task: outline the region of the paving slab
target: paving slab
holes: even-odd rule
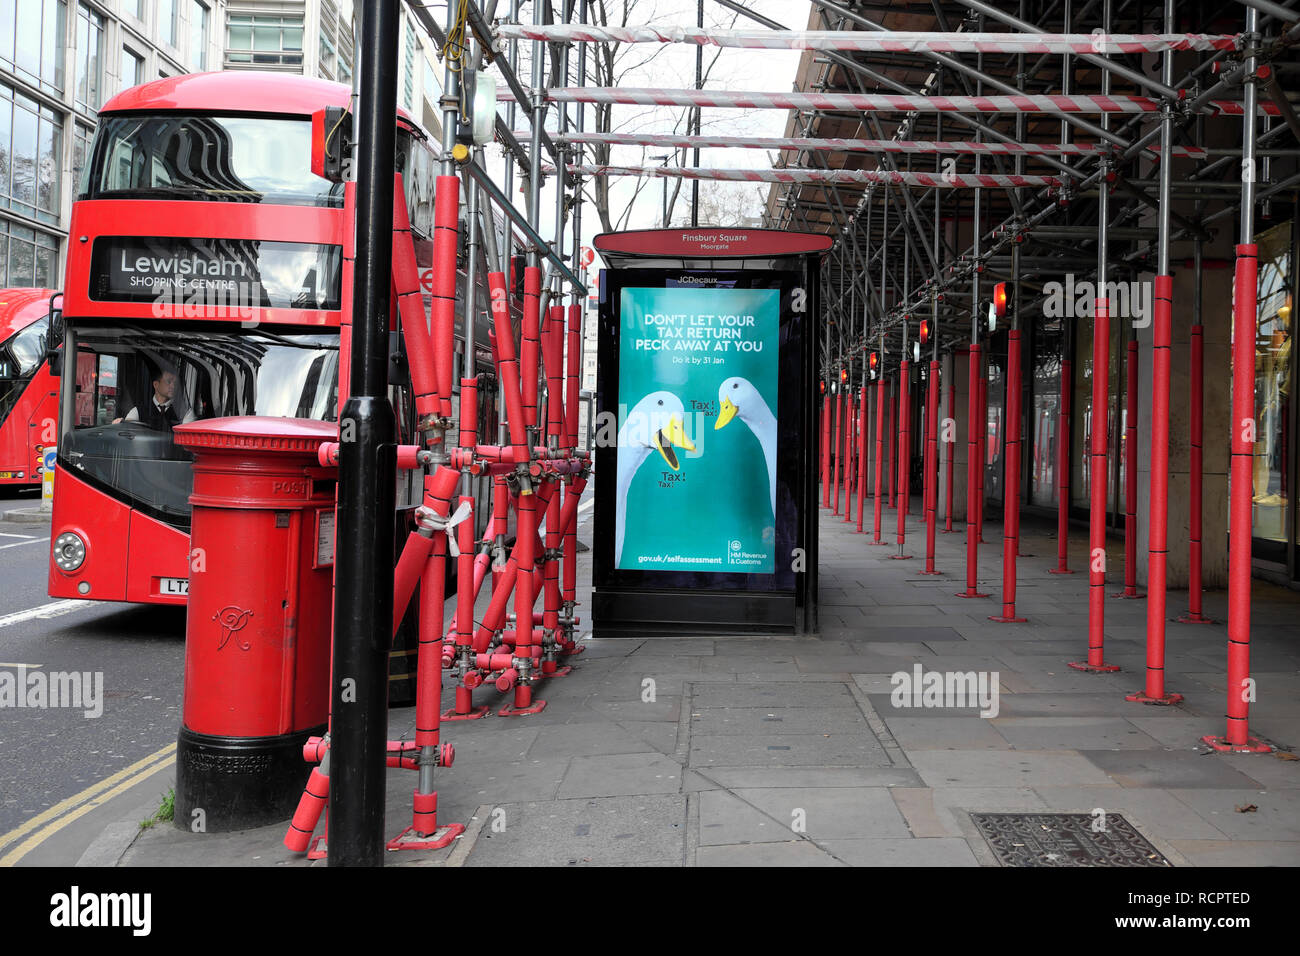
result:
[[[706,790],[699,793],[699,846],[706,846],[769,842],[789,842],[793,835],[789,821],[777,820],[729,790]]]
[[[571,760],[560,784],[557,796],[561,798],[594,797],[680,792],[682,781],[682,765],[664,754],[648,754],[622,754],[576,757]]]
[[[956,787],[989,788],[1014,784],[1026,788],[1041,785],[1103,785],[1110,782],[1105,772],[1082,755],[1068,751],[1023,753],[1019,752],[930,750],[908,753],[912,764],[928,785],[937,789]]]
[[[1178,789],[1170,791],[1178,800],[1192,808],[1228,838],[1247,841],[1269,839],[1300,842],[1300,791],[1296,790],[1203,789]]]
[[[829,867],[846,865],[807,840],[785,842],[715,846],[700,846],[696,853],[696,865],[712,867]]]
[[[819,845],[828,853],[850,866],[863,867],[973,867],[981,865],[966,840],[958,838],[893,838],[889,839],[839,839],[820,841]]]
[[[844,683],[793,683],[776,680],[763,683],[711,683],[697,682],[691,686],[691,699],[694,709],[741,707],[767,708],[780,705],[788,707],[856,707],[855,703]]]
[[[682,862],[686,833],[686,798],[681,795],[643,795],[506,804],[494,809],[491,822],[480,832],[466,865],[506,867],[633,864],[654,860]]]
[[[935,719],[900,716],[905,711],[897,711],[890,713],[882,713],[882,717],[897,742],[906,752],[929,750],[1010,750],[1011,745],[1006,737],[1000,733],[997,725],[989,720],[978,716],[951,716],[945,719]]]
[[[689,767],[702,768],[725,766],[746,767],[890,766],[891,761],[881,745],[869,732],[795,734],[727,735],[692,734],[690,742]]]
[[[1117,717],[1014,717],[1010,718],[996,718],[992,721],[1000,734],[1018,750],[1088,750],[1109,749],[1142,750],[1158,747],[1157,741],[1123,718]]]
[[[1196,788],[1243,789],[1262,786],[1224,760],[1217,759],[1220,755],[1212,751],[1201,751],[1162,749],[1141,751],[1117,751],[1080,750],[1080,755],[1102,770],[1117,783],[1126,787],[1156,787],[1170,789]]]
[[[902,816],[887,788],[860,788],[742,788],[735,791],[737,796],[774,819],[804,826],[806,835],[818,843],[835,838],[848,839],[906,837],[910,835]]]
[[[816,734],[871,733],[866,720],[856,708],[844,707],[821,708],[775,707],[769,708],[705,708],[694,710],[690,716],[690,731],[692,735],[740,735],[744,736],[776,733],[787,734]]]
[[[1300,842],[1283,843],[1275,841],[1189,841],[1179,840],[1174,842],[1174,846],[1192,865],[1206,867],[1300,867]]]

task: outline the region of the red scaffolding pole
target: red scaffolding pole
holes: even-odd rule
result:
[[[1019,538],[1021,439],[1021,331],[1013,327],[1008,333],[1008,346],[1006,376],[1006,414],[1003,449],[1004,461],[1004,504],[1002,613],[989,619],[1004,623],[1021,623],[1027,620],[1016,615],[1017,562]]]
[[[842,452],[844,425],[844,397],[842,391],[837,391],[835,429],[835,438],[833,450],[834,460],[834,469],[832,477],[832,515],[840,515],[840,476],[843,465],[843,456]]]
[[[1071,465],[1070,446],[1071,410],[1071,361],[1066,357],[1069,343],[1063,339],[1058,410],[1056,426],[1056,455],[1055,476],[1058,496],[1057,517],[1058,560],[1057,567],[1049,570],[1050,574],[1070,574],[1075,573],[1068,566],[1068,555],[1070,484],[1069,478]]]
[[[1166,694],[1164,669],[1165,657],[1168,537],[1169,447],[1170,390],[1172,338],[1172,276],[1159,275],[1155,277],[1154,290],[1150,474],[1147,634],[1145,687],[1142,691],[1127,695],[1126,699],[1151,704],[1170,704],[1182,701],[1182,694]]]
[[[968,433],[966,527],[966,591],[956,593],[959,598],[984,598],[990,595],[977,591],[979,530],[978,525],[978,486],[982,469],[980,459],[980,370],[983,363],[980,344],[971,343],[968,354]]]
[[[910,464],[910,364],[905,352],[899,370],[898,425],[897,481],[897,511],[896,542],[898,546],[898,553],[890,556],[896,560],[910,559],[911,555],[904,553],[906,534],[906,520],[908,509],[908,492]]]
[[[1108,471],[1108,412],[1110,321],[1108,300],[1099,296],[1095,301],[1095,319],[1093,333],[1092,396],[1090,420],[1090,463],[1089,578],[1088,653],[1086,661],[1069,663],[1070,667],[1091,672],[1117,671],[1120,667],[1104,663],[1104,635],[1106,552],[1105,548]]]
[[[1203,507],[1202,498],[1203,455],[1203,422],[1204,326],[1195,323],[1190,330],[1189,407],[1189,580],[1188,613],[1177,619],[1181,623],[1205,624],[1214,622],[1203,615],[1202,604],[1203,585],[1202,538]]]
[[[844,457],[845,465],[843,473],[843,486],[845,502],[843,522],[848,522],[852,521],[852,479],[855,472],[854,449],[856,445],[854,438],[857,416],[854,403],[854,397],[851,390],[846,389],[845,402]]]
[[[1255,342],[1257,331],[1257,245],[1238,244],[1233,296],[1231,457],[1229,499],[1229,590],[1226,733],[1221,737],[1209,735],[1201,739],[1215,750],[1241,752],[1267,752],[1273,748],[1248,733],[1249,701],[1254,697],[1250,675],[1251,597],[1251,559],[1253,528],[1253,473],[1255,433]]]
[[[883,376],[877,381],[876,396],[876,415],[874,469],[874,507],[873,545],[884,545],[881,535],[882,525],[883,491],[882,486],[882,467],[884,455],[885,400],[885,382]]]
[[[945,525],[942,533],[956,533],[953,527],[954,509],[954,465],[956,444],[955,413],[956,393],[955,389],[957,358],[963,350],[958,350],[951,358],[950,364],[952,369],[948,382],[948,413],[943,426],[947,434],[943,443],[946,447],[945,476]]]
[[[856,492],[857,496],[857,515],[855,533],[862,533],[864,529],[864,512],[868,462],[867,453],[868,413],[868,388],[864,381],[860,389],[858,405],[857,482]]]
[[[822,508],[830,508],[830,488],[831,482],[830,465],[831,403],[830,394],[823,396],[821,423],[821,456],[822,464],[821,473],[822,495]]]
[[[920,573],[924,575],[937,575],[943,573],[935,569],[935,556],[938,488],[938,433],[939,370],[940,362],[933,358],[929,364],[926,400],[924,506],[926,522],[926,567]]]
[[[1115,598],[1129,599],[1145,597],[1137,589],[1136,573],[1137,568],[1137,429],[1138,353],[1138,345],[1135,339],[1128,343],[1126,354],[1126,393],[1123,460],[1125,468],[1125,585],[1122,591],[1112,594]]]

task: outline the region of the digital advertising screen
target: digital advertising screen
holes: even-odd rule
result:
[[[780,320],[781,290],[704,286],[670,280],[666,287],[624,287],[619,292],[619,342],[617,480],[615,503],[615,567],[620,570],[659,571],[707,571],[752,574],[773,574],[776,556]]]
[[[700,270],[633,268],[608,270],[602,275],[596,423],[596,508],[593,579],[598,588],[629,589],[642,593],[707,592],[792,593],[795,587],[802,525],[798,500],[806,481],[801,471],[807,463],[803,417],[803,274],[794,270]]]

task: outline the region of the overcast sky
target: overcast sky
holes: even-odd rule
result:
[[[800,51],[704,48],[706,66],[715,53],[719,55],[705,88],[741,91],[790,91],[795,80]],[[618,81],[621,87],[689,88],[694,85],[695,45],[671,44],[646,65],[638,66],[660,47],[654,43],[621,47],[628,72]],[[611,218],[615,220],[632,204],[627,228],[652,228],[660,225],[663,189],[659,180],[646,180],[638,195],[635,178],[612,178]],[[777,110],[704,110],[702,125],[705,134],[783,136],[788,113]],[[682,111],[670,108],[650,109],[634,106],[615,106],[612,132],[671,133]],[[634,15],[629,17],[629,25],[695,25],[696,0],[635,0]],[[746,0],[745,7],[792,29],[805,29],[809,17],[809,0]],[[760,150],[738,149],[702,149],[700,166],[770,167],[773,154]],[[627,146],[614,148],[610,161],[616,165],[654,165],[658,162],[645,158],[671,150]],[[737,14],[712,0],[705,0],[705,26],[729,26]],[[555,195],[549,187],[543,190],[540,218],[542,236],[550,238],[553,234]],[[591,204],[584,210],[583,233],[586,244],[600,229],[600,223]],[[492,172],[499,177],[503,168],[502,147],[492,146],[486,150]],[[675,209],[676,217],[689,212],[690,185],[685,183]],[[734,23],[736,28],[761,26],[741,15]],[[594,129],[592,110],[587,108],[586,129]],[[521,63],[521,79],[527,84],[530,73]],[[546,125],[554,129],[555,118],[553,106]],[[517,129],[527,128],[522,116],[515,123]],[[523,198],[516,193],[516,204],[523,208]],[[523,16],[531,23],[527,4]],[[576,76],[576,55],[571,62]]]

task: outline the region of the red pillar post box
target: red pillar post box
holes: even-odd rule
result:
[[[302,747],[309,735],[324,733],[328,716],[336,469],[321,467],[316,456],[321,443],[338,439],[335,423],[289,418],[235,417],[206,420],[176,427],[175,439],[195,454],[182,723],[178,739],[175,823],[181,829],[217,833],[290,819],[300,795],[302,783]]]

